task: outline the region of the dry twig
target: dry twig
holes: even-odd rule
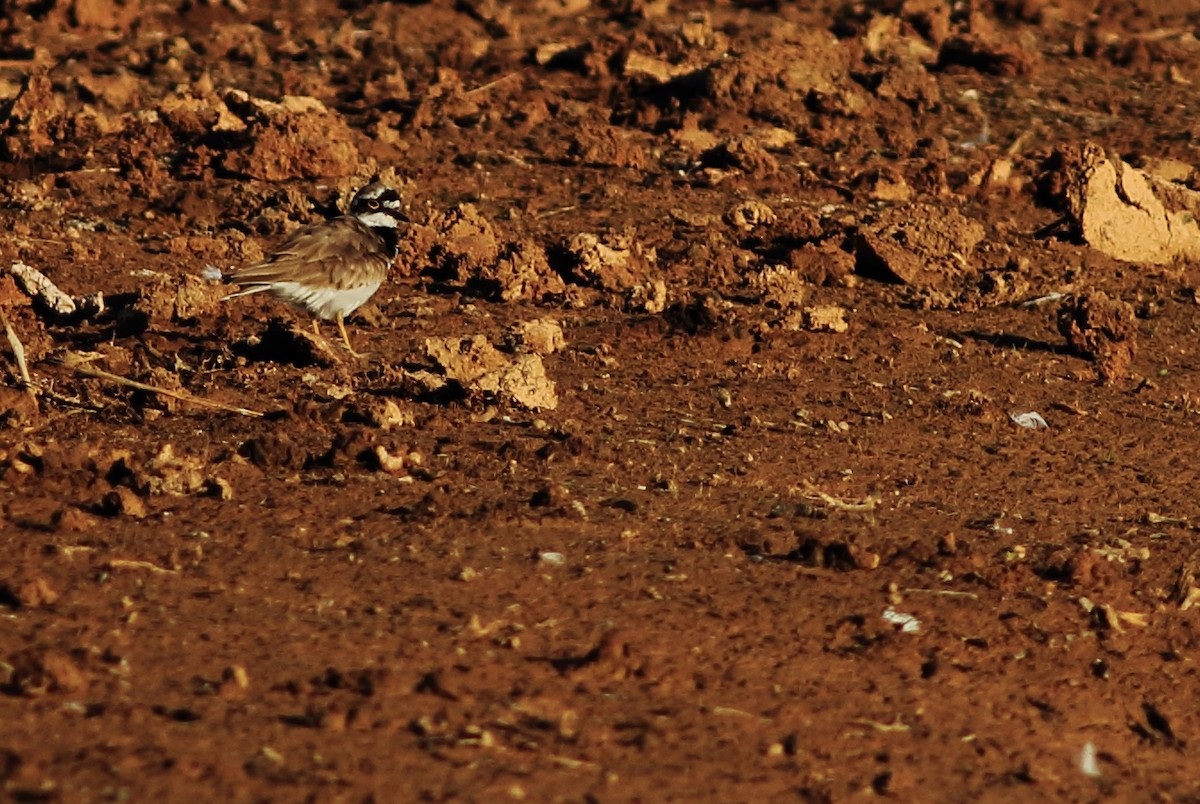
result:
[[[803,483],[804,496],[810,499],[820,500],[831,507],[839,510],[851,512],[869,512],[874,510],[882,499],[879,495],[869,495],[860,502],[848,502],[824,492],[806,479]]]
[[[107,566],[109,570],[120,569],[142,569],[161,574],[177,574],[176,570],[164,568],[156,565],[148,561],[139,560],[117,559],[113,559],[107,562]]]
[[[570,205],[544,211],[537,214],[534,217],[539,220],[558,215],[570,212],[576,209],[578,205]]]
[[[202,398],[183,391],[178,391],[159,387],[129,379],[113,373],[87,365],[87,359],[77,354],[69,354],[59,359],[60,364],[83,376],[110,381],[129,388],[172,398],[180,401],[256,418],[263,417],[264,413]]]
[[[6,315],[0,310],[0,320],[3,324],[8,342],[13,352],[21,378],[22,383],[28,394],[36,400],[37,389],[33,382],[28,367],[24,347],[10,323]]]
[[[511,73],[462,93],[464,97],[469,97],[476,94],[485,92],[503,83],[518,77],[523,74],[519,71]]]

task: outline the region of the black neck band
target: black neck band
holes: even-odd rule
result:
[[[386,226],[369,227],[373,233],[381,239],[390,257],[395,257],[397,252],[398,236],[397,230],[394,226],[390,227]]]

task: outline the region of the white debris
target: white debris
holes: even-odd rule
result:
[[[563,554],[556,552],[539,552],[538,559],[542,562],[557,566],[565,563],[565,557]]]
[[[970,151],[983,146],[987,144],[990,138],[990,132],[989,121],[985,115],[982,119],[982,125],[979,133],[976,137],[967,139],[959,144],[959,148]]]
[[[1024,308],[1036,308],[1052,302],[1061,301],[1066,295],[1060,292],[1053,292],[1033,299],[1025,301],[1020,305]]]
[[[37,299],[58,316],[67,317],[74,315],[77,310],[76,302],[69,296],[58,288],[51,280],[38,270],[19,261],[12,263],[8,269],[25,293]]]
[[[219,282],[223,280],[224,276],[221,270],[212,264],[206,264],[201,273],[201,278],[207,281]]]
[[[897,630],[903,633],[914,634],[920,632],[920,622],[914,615],[898,612],[893,608],[889,606],[882,614],[883,619],[895,626]]]
[[[979,95],[976,90],[970,89],[961,94],[961,100],[968,109],[974,111],[981,121],[981,130],[976,137],[968,139],[958,144],[959,149],[971,151],[986,145],[990,139],[990,130],[989,121],[979,102]]]
[[[1049,426],[1045,419],[1038,413],[1033,411],[1022,413],[1009,413],[1010,417],[1018,426],[1028,429],[1047,429]]]
[[[1094,744],[1090,741],[1085,744],[1078,757],[1078,766],[1081,772],[1088,777],[1095,778],[1099,777],[1101,773],[1097,760],[1097,750]]]

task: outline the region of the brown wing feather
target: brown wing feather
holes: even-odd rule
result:
[[[385,277],[391,261],[381,254],[378,237],[356,219],[344,216],[298,229],[264,261],[234,271],[229,278],[230,282],[240,285],[266,285],[282,281],[341,289],[353,288]]]

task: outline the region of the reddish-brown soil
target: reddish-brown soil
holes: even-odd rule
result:
[[[12,330],[0,350],[0,787],[14,801],[845,800],[876,794],[910,801],[1195,800],[1200,796],[1200,514],[1196,450],[1200,411],[1200,284],[1186,208],[1196,187],[1200,15],[1192,1],[998,0],[795,4],[723,0],[436,0],[426,3],[86,0],[9,0],[0,26],[0,309]],[[375,173],[402,190],[410,217],[392,279],[349,323],[361,361],[301,312],[262,296],[225,301],[204,274],[254,261],[295,227],[333,214]],[[104,297],[57,316],[7,274],[13,262],[39,270],[70,297]],[[1113,186],[1116,175],[1170,197],[1166,213]],[[1141,213],[1147,234],[1128,235],[1122,217]]]

